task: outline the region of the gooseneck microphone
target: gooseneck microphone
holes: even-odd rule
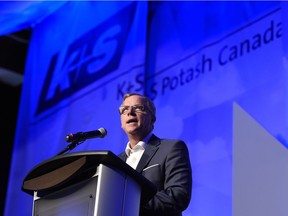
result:
[[[97,138],[104,138],[107,134],[107,132],[105,128],[100,128],[97,130],[85,132],[78,132],[74,134],[70,134],[66,136],[66,141],[71,143],[65,148],[65,149],[59,152],[56,156],[61,155],[68,151],[73,149],[78,145],[85,141],[86,139]]]
[[[100,129],[86,132],[78,132],[74,134],[72,134],[72,133],[66,136],[66,142],[82,142],[86,140],[86,139],[99,138],[104,138],[107,134],[107,132],[105,128],[98,128]]]

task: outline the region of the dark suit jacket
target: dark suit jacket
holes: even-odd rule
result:
[[[191,198],[192,188],[192,172],[190,163],[189,154],[186,144],[180,140],[160,139],[153,134],[148,143],[136,169],[140,173],[157,186],[157,192],[153,198],[146,204],[141,204],[140,211],[140,216],[181,216],[183,211],[188,207]],[[122,160],[126,161],[127,156],[123,151],[119,156]]]

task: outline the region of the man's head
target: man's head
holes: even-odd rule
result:
[[[147,97],[140,94],[133,93],[129,94],[125,94],[121,106],[120,105],[119,110],[121,117],[121,126],[122,128],[128,136],[128,137],[141,140],[146,136],[153,130],[156,119],[156,110],[153,102]]]

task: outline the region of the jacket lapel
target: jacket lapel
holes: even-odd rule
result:
[[[123,152],[119,155],[117,156],[124,161],[126,161],[127,157],[126,153],[124,152],[126,151]]]
[[[153,134],[149,141],[141,158],[136,168],[136,172],[137,170],[140,174],[142,171],[149,162],[158,149],[158,145],[160,144],[160,139],[154,135]]]

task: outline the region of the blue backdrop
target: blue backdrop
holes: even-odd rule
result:
[[[90,139],[72,151],[99,150],[110,150],[117,154],[125,148],[127,139],[120,126],[118,110],[123,95],[127,92],[136,92],[148,94],[154,101],[157,109],[157,119],[154,132],[161,137],[184,139],[189,148],[193,172],[193,189],[191,202],[183,216],[232,216],[232,110],[234,101],[239,104],[285,146],[287,145],[286,76],[285,71],[283,41],[284,5],[278,2],[245,1],[241,2],[204,2],[142,1],[138,2],[118,1],[69,1],[34,27],[27,60],[15,143],[6,206],[5,215],[30,215],[32,211],[32,197],[21,191],[22,182],[26,174],[37,164],[52,157],[66,147],[65,136],[70,133],[94,130],[104,126],[109,134],[103,139]]]

